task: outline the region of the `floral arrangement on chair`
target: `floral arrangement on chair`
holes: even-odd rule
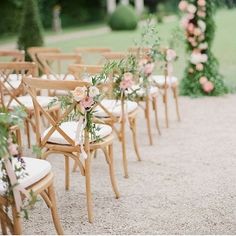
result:
[[[28,213],[27,208],[33,206],[36,201],[36,197],[34,196],[33,192],[28,193],[24,188],[22,188],[18,181],[20,179],[27,175],[25,171],[25,164],[23,158],[21,158],[19,147],[16,143],[16,135],[14,131],[23,126],[23,121],[26,116],[25,112],[20,108],[12,112],[8,112],[4,109],[0,109],[0,137],[1,135],[0,144],[0,169],[1,171],[0,180],[3,184],[5,191],[5,196],[10,202],[14,199],[18,213],[23,212],[24,218],[28,219]],[[24,202],[22,200],[22,193],[26,197]],[[5,211],[8,211],[7,206]],[[12,162],[16,159],[14,163]]]
[[[181,93],[184,95],[198,96],[203,95],[219,95],[228,92],[224,84],[221,76],[218,71],[218,62],[211,52],[212,43],[214,38],[215,24],[213,19],[213,15],[215,6],[215,1],[199,0],[181,0],[179,4],[179,8],[184,14],[182,19],[181,24],[185,32],[186,43],[187,45],[187,51],[189,55],[189,62],[187,66],[183,80],[181,82]]]

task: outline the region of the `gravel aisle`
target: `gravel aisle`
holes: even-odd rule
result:
[[[124,179],[122,173],[121,156],[121,150],[118,142],[115,142],[115,165],[118,185],[121,195],[119,200],[114,199],[109,180],[107,165],[101,153],[92,162],[92,184],[94,204],[94,224],[87,223],[87,215],[85,201],[85,195],[84,178],[78,173],[71,173],[71,190],[67,192],[64,189],[64,159],[60,156],[53,156],[49,158],[56,176],[55,181],[59,211],[65,234],[236,234],[236,94],[220,98],[204,98],[198,99],[180,98],[183,118],[181,124],[175,121],[174,107],[171,105],[170,114],[171,120],[169,129],[162,128],[162,137],[158,136],[157,131],[153,127],[155,144],[151,147],[147,143],[145,122],[141,110],[138,124],[139,142],[143,162],[137,162],[130,142],[128,143],[129,165],[130,179]],[[30,220],[24,222],[25,234],[55,234],[49,211],[41,200],[30,214]],[[161,124],[164,124],[163,110],[160,108]]]

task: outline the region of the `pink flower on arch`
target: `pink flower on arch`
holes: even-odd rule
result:
[[[208,83],[208,81],[207,77],[203,76],[199,79],[199,83],[202,85],[204,85],[207,81]]]
[[[205,68],[204,67],[202,63],[198,63],[196,66],[196,70],[201,71]]]
[[[207,93],[210,93],[214,88],[214,84],[210,81],[208,81],[202,85],[203,90]]]
[[[184,0],[180,1],[180,2],[178,6],[181,11],[186,11],[188,6],[188,2]]]
[[[206,1],[204,0],[198,0],[198,2],[197,2],[200,7],[204,7],[206,5]]]

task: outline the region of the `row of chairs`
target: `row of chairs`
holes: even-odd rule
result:
[[[19,105],[26,107],[28,116],[25,121],[25,126],[29,147],[30,145],[30,125],[36,136],[36,142],[40,147],[44,149],[42,159],[46,159],[49,154],[56,153],[60,153],[64,155],[65,159],[65,188],[69,190],[69,160],[71,157],[74,161],[74,172],[78,168],[83,176],[85,176],[88,214],[89,221],[92,222],[93,218],[92,203],[92,197],[90,183],[90,166],[91,156],[96,155],[96,150],[101,149],[104,153],[109,169],[112,187],[116,197],[119,198],[119,194],[115,179],[113,160],[113,133],[117,134],[118,138],[122,144],[123,165],[124,169],[124,176],[128,178],[128,169],[127,164],[125,131],[126,127],[126,117],[122,114],[122,103],[126,107],[128,121],[133,135],[134,147],[138,161],[141,160],[138,148],[136,134],[136,122],[138,111],[138,103],[129,101],[119,101],[118,105],[114,99],[109,99],[103,100],[97,110],[98,118],[103,120],[104,124],[97,124],[99,127],[99,135],[103,138],[99,143],[94,140],[85,139],[85,148],[87,152],[92,154],[85,161],[80,158],[81,146],[75,145],[74,138],[77,123],[73,122],[64,123],[60,125],[65,116],[57,105],[48,109],[48,103],[53,99],[55,95],[62,95],[78,86],[83,86],[85,82],[80,81],[86,74],[91,76],[100,73],[104,67],[101,64],[108,60],[119,60],[126,57],[128,53],[122,53],[112,52],[107,48],[89,48],[77,49],[75,53],[61,53],[59,49],[55,48],[29,48],[28,52],[35,63],[24,62],[16,56],[13,63],[0,63],[1,80],[0,84],[1,100],[1,104],[10,110]],[[179,119],[178,106],[177,83],[167,76],[164,76],[164,84],[159,83],[154,89],[153,100],[148,95],[144,100],[144,108],[147,125],[150,144],[152,144],[152,140],[150,118],[150,108],[149,103],[152,102],[155,114],[156,125],[159,132],[160,130],[157,113],[157,99],[159,92],[158,88],[163,90],[162,95],[167,108],[167,89],[172,88],[176,102],[177,114]],[[89,54],[98,54],[99,60],[93,65],[83,64]],[[62,233],[62,229],[58,220],[55,225],[58,233]],[[166,123],[168,126],[168,117],[166,116]],[[45,192],[42,195],[45,201]],[[17,79],[12,78],[17,74]],[[130,48],[130,52],[135,50]],[[23,82],[19,84],[19,79]],[[103,87],[102,91],[107,91]],[[119,125],[118,129],[115,125]]]

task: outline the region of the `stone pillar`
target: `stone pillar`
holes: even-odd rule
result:
[[[116,8],[116,0],[107,0],[107,10],[108,14],[110,14],[114,12]]]
[[[135,0],[135,8],[138,15],[139,15],[143,12],[144,8],[144,0]]]
[[[121,0],[121,4],[128,5],[129,4],[129,0]]]

